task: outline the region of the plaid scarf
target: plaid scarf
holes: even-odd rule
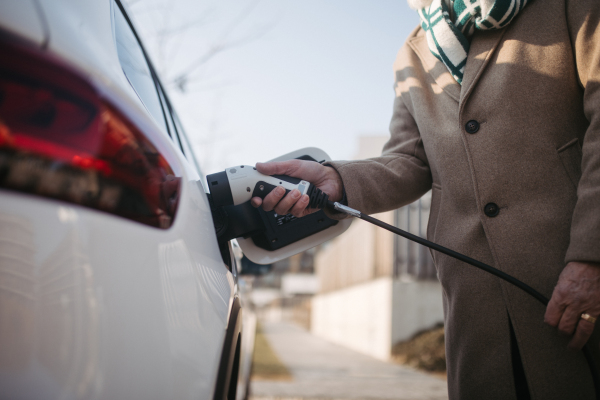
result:
[[[528,0],[450,0],[450,8],[445,0],[433,0],[429,6],[419,10],[421,25],[425,32],[429,48],[433,55],[444,63],[456,81],[461,85],[470,44],[470,39],[476,30],[489,30],[505,28],[513,19],[527,4]]]

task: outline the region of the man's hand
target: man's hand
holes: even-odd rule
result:
[[[561,273],[558,283],[549,302],[545,315],[545,322],[553,327],[557,327],[559,331],[567,335],[574,335],[568,346],[571,350],[580,350],[588,340],[594,329],[594,324],[581,318],[581,313],[586,313],[595,318],[600,315],[600,264],[581,262],[569,262]]]
[[[256,167],[259,172],[266,175],[285,175],[302,179],[311,183],[324,192],[328,194],[331,201],[340,201],[343,195],[343,186],[341,178],[334,168],[324,166],[314,161],[294,160],[287,161],[262,163],[257,163]],[[262,206],[265,211],[269,211],[274,210],[277,214],[285,215],[290,213],[298,218],[316,211],[316,209],[307,209],[309,198],[307,195],[300,196],[299,190],[292,190],[284,199],[285,189],[282,187],[278,187],[266,196],[264,200],[257,197],[251,198],[251,203],[254,207],[258,207]]]

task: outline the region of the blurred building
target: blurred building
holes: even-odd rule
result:
[[[361,220],[356,220],[345,234],[328,243],[315,257],[315,268],[319,281],[319,293],[312,298],[310,327],[313,333],[334,342],[381,359],[390,359],[392,346],[397,342],[411,338],[414,334],[443,322],[442,292],[429,250],[421,246]],[[377,218],[420,236],[425,237],[430,205],[431,194],[427,193],[419,200],[398,210],[373,215]],[[388,138],[383,136],[360,137],[358,159],[366,158],[378,155]]]
[[[319,279],[314,273],[314,257],[319,248],[313,248],[272,264],[269,272],[256,278],[253,282],[252,299],[259,317],[264,320],[287,320],[310,330],[311,299],[319,290]]]

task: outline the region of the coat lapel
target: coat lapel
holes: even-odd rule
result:
[[[431,75],[438,85],[453,99],[459,103],[461,87],[454,79],[444,64],[435,57],[431,52],[428,46],[426,37],[423,31],[420,31],[419,34],[408,41],[409,46],[412,48],[420,59],[427,72]]]
[[[422,31],[414,37],[408,41],[409,46],[413,49],[420,59],[423,65],[439,86],[452,98],[458,102],[463,103],[468,97],[472,91],[498,46],[506,29],[499,30],[479,31],[473,36],[464,73],[462,87],[454,79],[444,64],[435,57],[429,49],[426,37]]]
[[[480,31],[476,32],[472,39],[465,68],[460,96],[460,104],[465,102],[474,88],[497,48],[506,29],[505,29],[485,31]]]

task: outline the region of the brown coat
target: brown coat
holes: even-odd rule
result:
[[[410,203],[432,188],[432,205],[427,234],[431,240],[492,265],[520,279],[549,297],[567,260],[600,261],[600,0],[533,0],[506,29],[476,33],[471,44],[462,87],[455,82],[443,64],[430,53],[423,30],[416,28],[400,51],[395,64],[396,92],[390,139],[380,157],[366,160],[332,163],[343,179],[349,206],[370,214],[392,209]],[[543,323],[544,307],[532,298],[501,280],[438,253],[433,254],[443,290],[446,325],[449,393],[451,399],[514,399],[515,393],[511,363],[509,324],[513,324],[532,399],[592,399],[595,393],[584,355],[566,350],[568,340]],[[488,217],[483,210],[490,202],[499,205],[499,215]],[[465,131],[469,120],[479,121],[479,130],[472,135]],[[592,350],[598,351],[598,334],[591,339]]]

